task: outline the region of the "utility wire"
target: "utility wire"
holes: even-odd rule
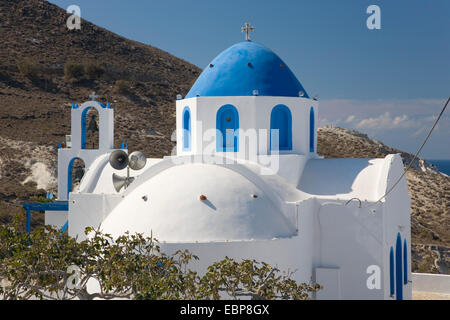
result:
[[[446,102],[440,113],[429,132],[421,146],[417,151],[414,157],[410,162],[406,169],[405,169],[403,173],[390,189],[379,199],[374,203],[371,205],[374,205],[379,202],[387,196],[397,185],[401,180],[406,173],[411,167],[430,137],[438,122],[442,116],[450,100],[450,96]]]

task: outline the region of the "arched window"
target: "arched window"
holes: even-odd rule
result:
[[[394,259],[394,252],[392,246],[390,249],[390,259],[389,257],[390,265],[390,295],[393,296],[394,296],[395,290],[395,278]]]
[[[68,171],[67,192],[67,196],[68,196],[70,192],[74,191],[80,183],[82,178],[83,178],[85,171],[85,164],[83,160],[79,158],[73,158],[70,162],[68,167]]]
[[[83,111],[81,118],[81,149],[99,149],[99,127],[98,123],[99,119],[99,113],[97,109],[93,107],[86,107]]]
[[[284,105],[277,105],[272,109],[270,123],[271,134],[270,135],[271,139],[270,140],[271,150],[292,150],[292,118],[291,113],[288,107]],[[277,146],[277,135],[278,137],[278,149]]]
[[[403,280],[402,271],[403,273],[402,264],[402,259],[403,261],[402,252],[402,245],[401,236],[398,232],[395,251],[396,259],[395,258],[396,269],[396,299],[399,300],[403,300]]]
[[[403,254],[404,261],[403,262],[403,266],[404,284],[406,285],[408,282],[408,270],[407,249],[407,244],[406,239],[404,239]]]
[[[228,104],[223,106],[218,110],[216,118],[216,127],[217,131],[216,140],[217,152],[238,152],[238,142],[239,138],[238,134],[239,124],[239,115],[237,109],[232,105]]]
[[[310,152],[314,152],[315,136],[315,124],[314,109],[312,106],[310,109],[310,125],[309,146]]]
[[[185,107],[183,111],[182,117],[183,137],[183,151],[190,151],[191,149],[191,118],[190,111],[189,107]]]

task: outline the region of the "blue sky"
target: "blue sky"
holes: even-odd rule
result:
[[[417,150],[450,92],[450,1],[446,0],[370,0],[282,0],[272,1],[158,0],[141,1],[137,0],[51,0],[64,9],[73,4],[79,5],[83,18],[125,37],[155,46],[203,68],[220,52],[235,43],[245,39],[239,28],[246,22],[251,22],[256,28],[251,40],[264,44],[273,50],[288,64],[310,95],[319,94],[321,125],[330,124],[358,130],[389,145],[413,153]],[[450,159],[450,107],[421,155],[430,159]],[[369,30],[366,26],[367,15],[366,10],[370,4],[377,4],[381,10],[381,30]]]

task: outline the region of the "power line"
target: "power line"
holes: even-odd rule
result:
[[[446,102],[440,113],[429,132],[421,146],[417,151],[415,155],[414,156],[413,160],[411,160],[408,166],[400,177],[394,184],[380,199],[375,202],[375,204],[379,202],[387,196],[397,185],[401,180],[408,170],[409,170],[421,151],[427,142],[432,133],[443,114],[450,100],[450,96]]]
[[[429,132],[424,141],[414,156],[414,157],[410,162],[406,169],[405,169],[403,173],[387,192],[375,202],[364,208],[367,208],[375,205],[387,196],[398,184],[405,175],[408,170],[409,170],[416,159],[427,142],[432,133],[443,114],[450,100],[450,96],[446,102],[440,113]],[[361,204],[361,200],[357,198],[352,198],[344,205],[347,205],[352,200],[356,199],[360,201]]]

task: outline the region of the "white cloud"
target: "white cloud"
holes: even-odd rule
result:
[[[319,126],[332,125],[360,131],[375,139],[380,140],[390,146],[414,153],[433,125],[446,100],[444,99],[392,99],[366,100],[336,100],[319,100]],[[450,131],[450,113],[448,109],[439,122],[425,148],[423,156],[431,159],[450,158],[450,148],[442,148],[448,142]]]
[[[405,114],[398,116],[391,116],[390,112],[386,112],[378,117],[372,117],[365,119],[360,120],[356,125],[356,128],[361,129],[374,129],[379,130],[394,129],[417,128],[418,124],[415,120],[409,119],[409,117]]]
[[[355,115],[352,115],[348,116],[348,118],[344,121],[347,123],[352,123],[354,121],[355,117]]]

